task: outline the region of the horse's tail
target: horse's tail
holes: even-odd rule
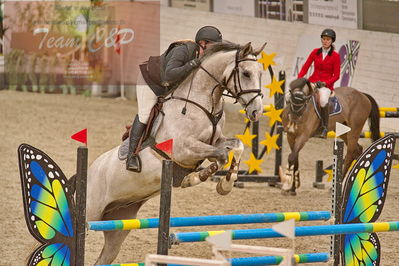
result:
[[[379,139],[380,137],[380,120],[379,107],[377,103],[373,97],[371,95],[364,93],[370,101],[372,106],[369,116],[369,125],[371,133],[372,140],[375,141]]]

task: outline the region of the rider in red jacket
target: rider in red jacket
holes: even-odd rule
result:
[[[329,115],[328,110],[328,100],[334,88],[334,84],[340,77],[340,57],[338,53],[334,51],[334,47],[332,43],[335,42],[336,36],[335,31],[331,29],[325,29],[321,34],[321,39],[322,47],[314,49],[310,54],[298,75],[298,78],[302,78],[306,75],[311,64],[314,63],[314,71],[308,80],[313,83],[316,83],[316,87],[319,87],[320,102],[321,108],[322,126],[323,130],[320,137],[326,138],[328,131],[328,119]]]

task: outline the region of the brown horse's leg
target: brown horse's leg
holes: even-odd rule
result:
[[[287,133],[287,137],[291,150],[291,152],[288,157],[288,167],[287,172],[288,178],[291,184],[288,183],[282,186],[283,194],[296,195],[296,188],[298,188],[300,184],[299,175],[299,162],[298,157],[300,151],[304,146],[309,137],[308,135],[304,134],[297,136],[293,134]]]

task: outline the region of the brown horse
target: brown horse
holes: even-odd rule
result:
[[[290,87],[290,92],[291,96],[289,101],[283,112],[282,121],[287,137],[291,152],[288,158],[288,167],[285,174],[282,189],[284,194],[296,195],[295,189],[300,186],[298,154],[310,137],[317,135],[320,124],[320,120],[317,114],[313,103],[318,97],[318,91],[314,89],[314,85],[304,78],[300,78],[291,82]],[[369,119],[369,125],[373,141],[377,140],[380,136],[380,124],[379,109],[377,104],[373,97],[367,94],[350,87],[340,87],[335,89],[335,94],[342,106],[342,112],[329,117],[328,130],[335,130],[335,123],[339,122],[351,128],[351,131],[341,136],[347,147],[344,164],[344,175],[347,172],[353,160],[357,158],[362,152],[363,148],[357,143],[366,120]],[[330,114],[332,107],[330,105]]]

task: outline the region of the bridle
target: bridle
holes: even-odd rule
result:
[[[188,98],[191,90],[194,74],[192,74],[192,77],[188,95],[186,99],[178,96],[174,96],[173,94],[169,97],[162,100],[164,102],[171,99],[175,99],[185,101],[187,105],[187,103],[191,103],[199,108],[205,113],[212,124],[213,132],[210,140],[210,144],[212,144],[216,131],[217,125],[222,117],[223,115],[223,105],[221,110],[214,114],[215,105],[213,102],[213,95],[216,89],[220,88],[224,91],[228,91],[228,94],[221,93],[226,96],[233,98],[238,102],[240,99],[244,106],[245,104],[245,109],[259,96],[264,97],[260,89],[243,90],[241,84],[239,72],[239,63],[246,61],[257,61],[256,59],[248,58],[239,59],[239,54],[240,50],[237,49],[235,57],[235,66],[227,79],[220,81],[212,74],[201,65],[200,68],[212,78],[217,84],[213,87],[211,95],[212,103],[212,107],[211,112],[204,107],[196,102],[189,99]],[[250,93],[255,93],[257,94],[247,102],[240,96]],[[232,78],[234,82],[234,91],[229,88],[228,84]],[[186,107],[183,107],[182,114],[186,114]]]
[[[220,81],[213,75],[208,71],[201,65],[200,68],[210,76],[214,80],[217,82],[216,86],[212,89],[212,94],[218,87],[229,93],[222,95],[236,99],[235,103],[241,100],[246,110],[249,104],[250,104],[259,96],[264,97],[260,89],[243,90],[241,84],[239,69],[239,63],[246,61],[257,61],[256,59],[250,58],[245,58],[239,59],[239,54],[240,50],[237,49],[235,57],[235,65],[232,71],[227,79]],[[240,96],[250,93],[255,93],[257,94],[247,102]],[[232,78],[234,82],[234,91],[228,87],[228,84]]]
[[[290,98],[290,108],[291,112],[298,116],[301,116],[313,94],[313,90],[311,85],[309,81],[307,79],[306,83],[310,91],[309,95],[305,95],[303,91],[303,90],[291,89],[290,90],[291,97]]]

